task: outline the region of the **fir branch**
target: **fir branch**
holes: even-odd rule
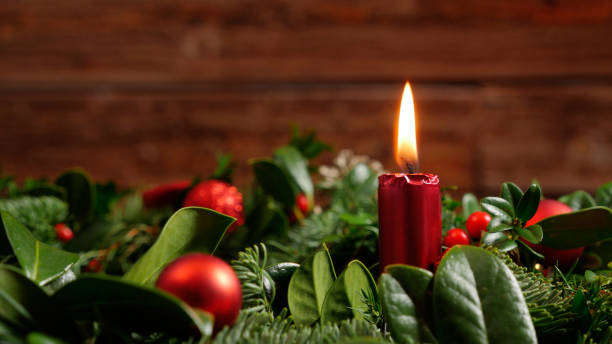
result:
[[[269,314],[272,310],[271,306],[274,296],[274,283],[271,278],[265,270],[268,255],[266,245],[262,243],[249,247],[238,253],[238,259],[231,261],[232,267],[236,273],[241,283],[243,298],[243,308],[242,312],[247,313],[267,311]]]

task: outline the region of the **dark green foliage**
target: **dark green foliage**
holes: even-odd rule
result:
[[[65,220],[68,215],[68,207],[67,203],[55,197],[51,196],[31,197],[33,196],[19,196],[15,198],[0,200],[0,210],[4,210],[12,215],[20,222],[29,228],[37,239],[46,242],[54,241],[55,235],[53,227],[54,224]]]
[[[322,152],[331,150],[331,146],[317,139],[316,134],[314,130],[307,130],[302,133],[297,125],[292,128],[292,136],[290,144],[299,150],[304,157],[311,159],[317,156]]]

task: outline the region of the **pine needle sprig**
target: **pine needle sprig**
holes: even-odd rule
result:
[[[265,311],[270,313],[273,310],[271,305],[275,294],[274,284],[271,278],[265,270],[268,258],[267,248],[265,244],[262,243],[249,247],[238,253],[238,258],[231,261],[231,265],[238,277],[241,283],[243,298],[243,307],[242,312],[246,313],[261,312]]]

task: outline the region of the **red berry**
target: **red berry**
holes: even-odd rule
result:
[[[571,267],[579,257],[581,257],[585,247],[580,247],[572,249],[562,250],[550,248],[539,244],[533,244],[523,240],[528,245],[545,257],[545,263],[551,265],[557,264],[561,269],[567,269]],[[568,213],[574,210],[565,204],[555,200],[544,199],[540,201],[538,208],[534,216],[530,220],[526,222],[525,227],[527,227],[537,223],[546,218],[564,213]]]
[[[101,261],[97,258],[94,258],[90,260],[85,268],[85,271],[90,272],[96,273],[101,271],[102,267]]]
[[[178,181],[162,185],[145,190],[142,194],[143,204],[149,208],[160,207],[166,205],[170,205],[178,201],[178,199],[184,191],[185,192],[191,185],[191,180],[184,180],[182,181]]]
[[[456,245],[470,245],[470,240],[467,234],[464,230],[457,228],[453,228],[448,231],[445,237],[443,242],[445,246],[449,248]]]
[[[216,332],[227,325],[232,325],[237,317],[242,306],[242,294],[240,282],[231,266],[221,259],[210,255],[198,253],[193,253],[181,257],[170,263],[161,273],[156,283],[157,287],[176,296],[191,306],[211,313],[214,317],[214,327]]]
[[[57,223],[54,227],[57,239],[65,243],[71,241],[74,235],[72,230],[67,226],[63,223]]]
[[[301,193],[296,196],[296,204],[302,213],[303,215],[308,214],[309,210],[309,202],[305,194]]]
[[[228,233],[234,230],[239,226],[244,225],[243,204],[243,199],[242,195],[235,186],[219,180],[209,180],[197,184],[187,195],[182,206],[195,206],[209,208],[232,217],[236,218],[236,222],[228,229]]]
[[[491,216],[487,213],[483,211],[476,211],[470,215],[466,221],[466,228],[469,234],[472,238],[476,240],[480,240],[482,233],[487,231],[487,226],[491,220]]]

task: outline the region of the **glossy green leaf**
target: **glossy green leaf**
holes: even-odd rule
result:
[[[66,190],[66,200],[69,205],[70,213],[77,218],[82,220],[87,218],[92,214],[95,204],[95,186],[91,182],[89,176],[83,171],[79,169],[66,171],[56,179],[56,184],[62,187]]]
[[[536,184],[532,184],[525,193],[520,200],[516,209],[516,214],[519,219],[524,223],[533,217],[537,210],[542,195],[540,187]]]
[[[612,238],[612,210],[605,207],[594,207],[575,212],[563,214],[547,218],[537,223],[542,227],[544,234],[542,244],[548,247],[559,249],[568,249],[585,246],[601,241]]]
[[[515,184],[511,182],[506,182],[502,184],[501,193],[501,197],[506,200],[516,208],[518,205],[520,200],[523,196],[522,190]]]
[[[385,266],[385,271],[398,281],[404,290],[415,304],[417,308],[417,312],[420,316],[424,316],[424,308],[426,301],[426,294],[430,287],[433,279],[433,275],[430,271],[414,266],[399,264],[393,264]]]
[[[63,308],[52,300],[43,290],[13,267],[0,264],[0,323],[4,323],[10,327],[22,332],[37,331],[42,331],[65,339],[69,339],[75,341],[78,335],[78,331],[75,324],[67,315]]]
[[[210,209],[195,207],[186,207],[175,212],[166,223],[160,235],[154,244],[130,269],[123,277],[127,281],[139,284],[153,284],[164,267],[173,260],[186,253],[194,251],[213,254],[228,228],[236,219]]]
[[[298,191],[285,171],[274,161],[270,159],[257,159],[250,162],[253,168],[255,178],[266,194],[270,195],[279,202],[283,204],[286,208],[291,209],[294,205]]]
[[[493,217],[491,221],[489,223],[487,227],[487,232],[492,233],[505,231],[513,228],[514,227],[510,224],[506,222],[500,217]]]
[[[597,205],[609,207],[612,207],[612,182],[609,182],[599,187],[596,191],[596,197],[595,197]]]
[[[19,263],[26,275],[31,279],[41,285],[45,284],[60,276],[68,270],[78,261],[79,257],[77,254],[68,252],[44,243],[37,240],[27,228],[19,222],[11,215],[4,211],[0,211],[0,236],[6,236]]]
[[[570,194],[562,196],[558,200],[561,202],[566,204],[571,207],[574,211],[593,207],[597,205],[593,198],[590,194],[583,190],[579,190]]]
[[[508,236],[503,232],[485,232],[482,238],[482,242],[484,245],[493,246],[503,241],[508,240]]]
[[[517,241],[506,239],[508,240],[501,241],[495,244],[495,248],[496,246],[500,251],[505,252],[507,252],[517,248]]]
[[[324,300],[326,295],[336,279],[336,276],[331,258],[325,245],[323,249],[306,259],[294,273],[290,280],[287,294],[289,309],[296,323],[308,325],[313,323],[319,319],[321,315]]]
[[[533,225],[526,228],[517,228],[519,236],[532,243],[536,244],[541,242],[543,237],[543,232],[541,226],[537,225]]]
[[[377,296],[377,290],[376,285],[368,269],[360,261],[354,260],[349,263],[347,267],[333,284],[326,296],[323,306],[321,317],[321,322],[335,322],[351,318],[362,318],[367,308],[366,300],[363,293]]]
[[[512,272],[502,261],[483,249],[471,246],[454,246],[443,258],[438,268],[434,282],[433,299],[434,313],[438,336],[441,343],[500,343],[537,343],[536,333],[520,287]]]
[[[419,334],[419,328],[418,319],[416,313],[416,308],[412,300],[400,283],[388,273],[383,273],[380,278],[379,286],[381,303],[384,316],[388,325],[392,336],[395,341],[399,343],[405,343],[409,344],[416,343],[420,343]]]
[[[509,202],[502,198],[498,197],[486,197],[481,200],[481,206],[488,212],[492,215],[503,218],[506,222],[510,222],[514,216],[514,212],[513,207]]]
[[[212,333],[212,317],[201,311],[197,312],[181,301],[168,293],[152,288],[139,286],[126,282],[120,278],[98,274],[84,276],[65,286],[55,293],[51,299],[69,309],[74,318],[83,321],[101,321],[116,328],[137,332],[146,333],[162,331],[179,336],[189,336],[195,328],[206,337]]]
[[[276,150],[274,156],[275,160],[293,179],[297,184],[303,193],[306,195],[310,205],[313,205],[314,187],[308,169],[308,162],[300,152],[294,146],[285,146]]]
[[[463,195],[462,200],[462,214],[464,219],[466,219],[473,213],[482,209],[480,206],[478,199],[474,194],[470,193],[467,193]]]
[[[517,241],[512,241],[515,245],[515,247],[518,246],[517,243],[525,250],[532,254],[533,255],[541,259],[544,259],[544,256],[533,249],[533,248],[522,241],[520,240],[515,240]]]

